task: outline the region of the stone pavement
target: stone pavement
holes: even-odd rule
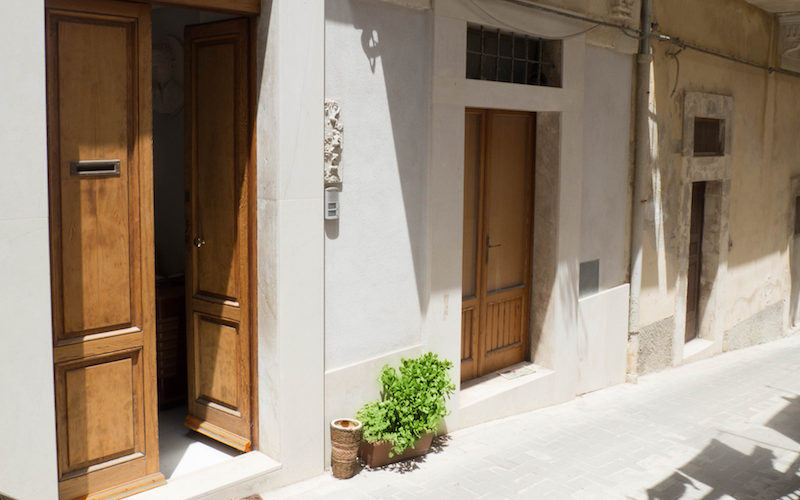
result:
[[[589,394],[568,403],[464,429],[450,434],[423,460],[378,470],[363,470],[351,480],[337,480],[328,474],[261,495],[266,499],[592,499],[800,499],[800,335],[726,354],[641,378],[638,384],[626,384]]]

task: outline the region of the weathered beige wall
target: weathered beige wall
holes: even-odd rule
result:
[[[682,332],[673,331],[684,323],[674,318],[678,303],[686,299],[677,293],[679,276],[685,269],[679,258],[686,222],[680,216],[682,204],[688,204],[685,173],[682,169],[683,97],[687,91],[729,95],[733,97],[734,107],[729,223],[730,246],[721,305],[723,338],[718,339],[722,348],[740,347],[785,334],[786,303],[790,289],[788,259],[790,202],[790,176],[800,171],[800,144],[796,133],[800,124],[797,111],[800,98],[800,78],[769,73],[764,70],[687,49],[672,57],[678,48],[666,42],[653,41],[652,146],[653,157],[652,196],[646,212],[641,303],[642,336],[647,349],[660,349],[675,343],[673,353],[640,352],[640,370],[650,371],[681,362]],[[777,25],[773,16],[740,0],[654,0],[655,30],[690,43],[762,64],[773,65]]]

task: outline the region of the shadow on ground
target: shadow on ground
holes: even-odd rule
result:
[[[419,469],[419,464],[426,462],[426,457],[432,454],[438,454],[444,451],[447,447],[451,438],[447,434],[436,436],[433,438],[430,450],[428,454],[418,457],[387,465],[380,467],[372,468],[362,463],[359,463],[359,468],[356,473],[363,469],[370,470],[386,470],[400,474],[404,474]]]
[[[661,482],[646,491],[649,500],[676,500],[687,497],[711,500],[728,496],[737,499],[769,499],[796,498],[800,491],[800,395],[791,398],[783,397],[790,403],[771,418],[765,425],[797,443],[793,450],[753,440],[755,446],[750,454],[745,454],[716,439],[712,440],[700,453]],[[788,467],[776,468],[776,450],[795,454],[795,458]]]

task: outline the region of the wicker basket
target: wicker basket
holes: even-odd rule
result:
[[[331,464],[333,476],[340,479],[346,479],[354,476],[357,471],[357,457],[362,435],[362,423],[354,419],[343,418],[334,420],[330,423],[331,447]]]

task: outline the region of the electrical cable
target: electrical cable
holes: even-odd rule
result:
[[[661,32],[655,32],[650,36],[662,42],[671,43],[680,49],[674,56],[677,63],[677,54],[683,50],[687,49],[763,70],[769,73],[776,73],[793,77],[800,78],[800,72],[793,71],[758,63],[710,49],[689,43]],[[642,40],[642,31],[625,25],[606,21],[583,15],[564,11],[527,0],[500,0],[504,2],[537,10],[564,17],[591,23],[596,25],[586,31],[573,34],[568,36],[576,36],[589,31],[599,26],[614,28],[619,30],[626,36],[638,40]],[[477,4],[476,0],[470,0],[472,4],[476,6],[495,21],[512,27],[493,16]],[[528,34],[525,30],[519,30]]]
[[[513,30],[514,32],[523,33],[534,36],[540,39],[551,40],[569,39],[589,32],[599,27],[599,23],[587,29],[561,37],[547,37],[540,34],[529,31],[524,28],[520,28],[498,18],[484,8],[475,0],[470,0],[471,3],[488,17],[500,25]]]
[[[523,0],[501,0],[505,2],[542,11],[568,18],[583,21],[602,26],[620,29],[626,29],[635,32],[641,37],[641,31],[628,27],[624,25],[610,22],[587,16],[564,11],[536,3]]]
[[[657,31],[653,36],[658,40],[662,42],[669,43],[678,47],[682,50],[687,49],[702,53],[759,69],[765,70],[769,73],[777,73],[789,76],[800,77],[800,72],[793,71],[775,67],[751,61],[719,52],[711,49],[707,49],[684,41],[677,37],[673,37]]]
[[[674,59],[676,63],[676,71],[675,82],[673,88],[669,97],[673,97],[677,89],[678,84],[680,75],[680,62],[677,56],[685,49],[680,48],[674,52],[667,52],[666,55]]]

